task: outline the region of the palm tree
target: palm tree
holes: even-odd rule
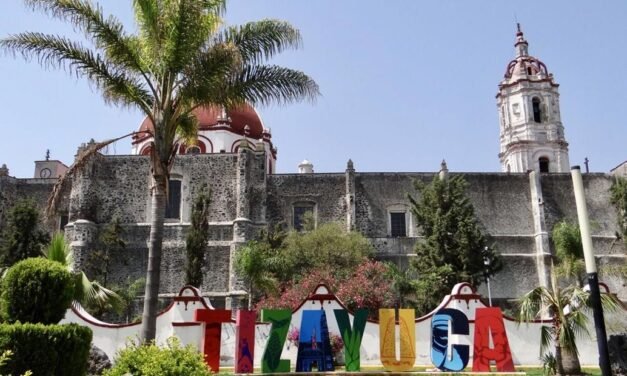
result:
[[[554,226],[551,234],[553,243],[555,250],[555,256],[557,263],[555,267],[555,271],[559,276],[564,277],[570,280],[575,279],[579,287],[583,287],[585,272],[585,264],[583,258],[583,248],[579,226],[570,223],[566,221],[561,221]]]
[[[551,287],[537,287],[524,295],[519,301],[518,322],[529,322],[541,317],[548,312],[552,320],[551,326],[542,326],[541,335],[540,354],[542,358],[547,359],[554,357],[557,375],[581,375],[581,370],[578,358],[578,351],[575,338],[588,334],[587,326],[589,321],[585,311],[589,309],[589,292],[578,286],[558,287],[556,274],[552,271]],[[609,294],[602,294],[601,298],[604,309],[610,311],[615,310],[618,306],[617,300]],[[550,351],[550,346],[554,346],[554,353]]]
[[[145,342],[155,338],[162,244],[167,185],[175,154],[173,145],[177,137],[192,139],[196,138],[197,122],[193,111],[200,106],[220,106],[231,108],[247,103],[251,105],[290,102],[307,98],[314,100],[319,93],[317,84],[304,73],[278,66],[266,64],[267,60],[283,50],[298,47],[301,41],[299,32],[287,23],[274,20],[266,20],[221,29],[221,16],[225,9],[225,0],[133,0],[138,33],[129,35],[116,17],[103,15],[101,7],[87,0],[25,0],[26,4],[71,24],[85,35],[94,47],[64,37],[33,32],[25,32],[0,40],[0,49],[21,55],[27,59],[36,58],[41,65],[57,68],[61,67],[86,79],[101,91],[107,103],[140,109],[153,124],[153,131],[148,131],[153,139],[150,156],[151,190],[151,228],[141,337]],[[96,144],[82,156],[87,156],[107,143]]]
[[[73,254],[62,233],[56,233],[53,237],[44,254],[49,260],[61,263],[74,275],[75,279],[74,300],[80,303],[84,306],[95,306],[101,308],[111,307],[117,311],[121,311],[124,304],[119,296],[96,281],[90,281],[84,272],[73,270]]]

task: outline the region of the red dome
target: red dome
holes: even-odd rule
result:
[[[222,110],[218,107],[212,106],[201,107],[193,111],[199,123],[199,130],[222,129],[228,129],[232,132],[242,135],[246,134],[244,129],[248,124],[249,130],[248,136],[253,139],[258,139],[262,138],[263,132],[263,125],[261,120],[255,109],[247,103],[236,108],[226,111],[227,119],[221,119]],[[145,118],[140,127],[139,131],[145,131],[154,129],[152,123],[148,118]],[[144,139],[144,135],[135,136],[133,141],[138,142]]]

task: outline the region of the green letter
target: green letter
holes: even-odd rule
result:
[[[351,327],[347,311],[345,310],[334,310],[335,315],[340,332],[344,343],[345,359],[345,370],[349,372],[358,371],[360,370],[360,348],[368,314],[368,309],[359,309],[354,313],[353,328]]]
[[[267,310],[261,310],[261,322],[269,322],[272,324],[267,344],[262,358],[261,373],[269,373],[290,372],[290,363],[289,359],[280,359],[283,348],[286,338],[292,314],[291,310]]]

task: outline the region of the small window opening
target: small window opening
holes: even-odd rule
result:
[[[537,123],[541,123],[541,119],[542,115],[541,110],[541,103],[539,98],[535,97],[532,99],[533,117],[534,121]]]
[[[168,199],[166,207],[165,218],[168,219],[180,219],[181,199],[181,180],[170,180],[169,183]]]
[[[546,157],[542,157],[540,158],[539,159],[539,164],[540,172],[543,173],[548,173],[549,171],[549,159]]]
[[[532,75],[533,74],[532,71],[531,67],[528,67],[527,70],[528,75]]]
[[[390,215],[390,219],[391,227],[390,225],[391,233],[391,237],[406,237],[406,212],[391,212]]]

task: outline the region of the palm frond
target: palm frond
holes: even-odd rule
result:
[[[517,322],[529,322],[535,320],[539,313],[543,305],[545,300],[544,298],[547,292],[545,287],[538,287],[526,293],[522,298],[521,297],[518,301],[519,308],[517,318]]]
[[[177,94],[177,106],[186,106],[189,112],[196,106],[211,104],[225,104],[226,100],[226,92],[225,88],[228,83],[228,79],[233,72],[238,70],[241,65],[241,57],[237,49],[234,45],[226,43],[214,46],[210,49],[198,54],[190,64],[185,68],[184,77],[179,84],[179,90]]]
[[[110,307],[119,313],[124,307],[124,303],[121,297],[113,291],[106,288],[96,281],[90,281],[84,272],[79,272],[77,279],[78,286],[77,284],[75,299],[84,305],[95,306],[103,308]]]
[[[193,114],[185,114],[179,117],[178,126],[176,132],[179,138],[183,140],[186,145],[193,145],[196,143],[198,136],[198,122],[196,118]]]
[[[101,142],[95,142],[86,146],[75,159],[74,163],[70,167],[58,180],[53,187],[52,191],[48,197],[45,213],[46,216],[49,220],[55,216],[57,206],[62,196],[63,190],[71,177],[86,166],[91,157],[97,154],[100,150],[113,143],[137,133],[134,132],[123,136]]]
[[[52,238],[50,243],[47,248],[45,253],[47,259],[60,263],[64,266],[71,270],[73,263],[73,256],[70,248],[66,242],[63,233],[55,233]]]
[[[543,325],[541,328],[540,356],[541,354],[541,356],[547,353],[549,349],[553,346],[555,336],[554,335],[554,331],[552,327]]]
[[[236,103],[241,103],[245,102],[254,105],[258,104],[265,105],[272,103],[282,104],[303,99],[314,101],[320,93],[318,85],[309,77],[302,72],[278,66],[270,65],[246,66],[232,81],[229,86],[228,99]]]
[[[160,26],[161,22],[160,1],[156,0],[133,0],[134,12],[140,35],[140,40],[143,40],[142,48],[145,54],[151,59],[148,60],[158,60],[163,42],[163,33]]]
[[[237,46],[245,62],[249,64],[257,64],[262,63],[277,54],[289,49],[296,49],[300,47],[302,43],[300,32],[288,23],[283,21],[268,19],[255,22],[250,22],[240,26],[232,26],[227,28],[221,33],[216,36],[217,43],[223,43],[227,42],[232,43]]]
[[[63,67],[71,73],[88,78],[90,82],[96,85],[102,92],[105,102],[127,106],[137,106],[146,113],[151,113],[153,99],[147,92],[140,81],[136,78],[126,74],[124,70],[78,43],[62,37],[32,32],[25,32],[0,40],[0,48],[15,54],[20,53],[27,61],[36,56],[39,63],[45,67],[59,68]]]
[[[166,2],[166,14],[164,27],[166,27],[163,62],[168,72],[178,73],[192,61],[212,34],[216,31],[221,22],[219,5],[223,5],[223,1],[216,1],[180,0],[175,2]]]

